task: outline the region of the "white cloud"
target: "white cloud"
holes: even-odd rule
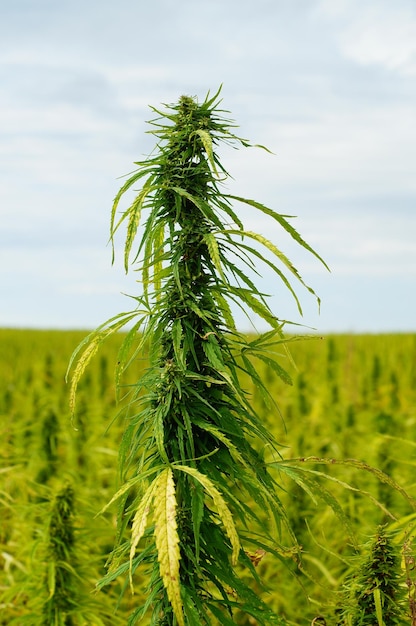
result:
[[[201,97],[224,81],[223,104],[240,126],[242,136],[267,145],[276,155],[256,150],[224,150],[224,164],[235,179],[228,186],[229,190],[258,200],[282,212],[300,216],[291,222],[333,269],[329,277],[318,261],[300,250],[248,207],[240,207],[247,228],[264,233],[292,259],[307,283],[330,284],[335,297],[348,279],[359,292],[367,279],[386,278],[386,290],[394,290],[402,278],[413,284],[416,264],[412,233],[416,232],[415,222],[406,218],[414,211],[416,142],[414,67],[416,34],[410,0],[305,0],[289,3],[284,0],[242,0],[238,6],[215,0],[207,13],[204,2],[160,0],[142,4],[128,0],[82,3],[78,0],[68,3],[39,3],[24,10],[14,2],[1,10],[0,28],[2,45],[0,111],[1,136],[0,149],[0,209],[2,213],[2,280],[8,297],[1,307],[4,322],[24,321],[24,308],[16,315],[17,290],[36,303],[41,324],[67,319],[67,324],[82,323],[82,306],[89,308],[88,324],[94,325],[96,318],[117,312],[116,292],[136,290],[126,287],[119,256],[115,271],[110,268],[111,253],[106,247],[111,201],[121,183],[117,177],[134,169],[134,163],[155,146],[144,121],[154,116],[147,106],[174,101],[182,92]],[[275,294],[275,282],[269,280],[264,290]],[[51,313],[42,318],[42,307]]]
[[[396,0],[392,2],[388,0],[337,0],[321,0],[318,4],[318,11],[338,24],[338,40],[341,52],[346,57],[361,65],[377,65],[392,71],[396,71],[405,75],[416,75],[416,13],[414,3],[409,0]]]

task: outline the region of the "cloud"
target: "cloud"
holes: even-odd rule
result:
[[[416,75],[416,13],[414,3],[410,0],[397,0],[393,3],[387,0],[367,1],[356,0],[332,2],[331,0],[322,0],[318,5],[318,10],[332,20],[338,25],[338,39],[341,51],[346,57],[361,65],[374,65],[379,66],[389,71],[395,71],[404,75]]]
[[[98,317],[118,312],[115,291],[136,291],[127,287],[121,271],[110,269],[111,254],[107,247],[110,204],[122,182],[116,178],[134,169],[133,163],[154,149],[154,141],[144,120],[155,117],[147,106],[176,101],[181,92],[202,98],[223,83],[223,106],[236,119],[242,136],[268,146],[276,155],[257,150],[222,149],[225,166],[234,178],[227,186],[230,191],[256,199],[284,213],[300,216],[292,223],[331,266],[331,276],[313,258],[291,245],[290,240],[246,207],[238,207],[248,228],[265,233],[292,259],[308,283],[316,281],[333,304],[348,281],[358,290],[369,281],[386,279],[393,291],[403,277],[414,282],[415,257],[411,234],[416,228],[414,221],[416,143],[414,61],[414,17],[408,0],[314,0],[300,3],[281,0],[242,0],[238,4],[214,1],[208,6],[200,0],[159,0],[142,4],[131,0],[58,3],[47,0],[32,3],[19,0],[0,8],[0,78],[3,88],[0,98],[0,181],[2,280],[8,294],[2,320],[24,319],[24,302],[16,318],[17,290],[34,300],[39,292],[50,313],[47,322],[67,320],[68,326],[81,319],[84,306],[88,326]],[[276,284],[266,276],[265,290],[274,294]]]

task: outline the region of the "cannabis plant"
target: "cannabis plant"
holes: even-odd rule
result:
[[[136,307],[109,320],[81,342],[72,359],[71,403],[74,410],[76,383],[105,337],[129,325],[120,349],[116,372],[117,387],[123,391],[122,374],[133,360],[147,356],[150,368],[130,391],[126,429],[120,447],[121,486],[109,504],[119,501],[117,542],[101,587],[124,574],[133,592],[139,572],[148,574],[147,600],[133,611],[128,624],[134,624],[150,611],[152,624],[231,624],[241,611],[261,624],[279,621],[247,580],[248,574],[259,583],[255,565],[259,551],[283,560],[297,551],[290,548],[297,544],[278,494],[278,484],[268,469],[267,458],[278,458],[278,446],[252,406],[239,380],[241,372],[249,375],[272,411],[278,413],[258,373],[256,361],[270,366],[285,382],[291,382],[288,372],[277,359],[278,352],[286,349],[283,324],[270,309],[266,297],[254,282],[261,265],[274,273],[301,306],[290,279],[309,289],[292,263],[274,243],[262,235],[245,229],[234,206],[242,202],[254,213],[268,216],[303,248],[320,258],[282,215],[256,201],[226,193],[222,186],[229,175],[218,157],[218,146],[223,142],[237,146],[251,145],[233,133],[234,126],[220,109],[219,92],[201,102],[185,95],[163,112],[152,108],[157,117],[150,122],[158,146],[151,156],[140,162],[115,197],[111,218],[111,240],[125,223],[124,263],[126,271],[133,265],[141,283],[141,293],[133,296]],[[237,330],[233,312],[239,309],[262,320],[269,327],[264,333],[248,337]],[[137,184],[142,186],[126,209],[118,213],[121,198]],[[136,242],[138,227],[143,222],[140,239]]]
[[[379,526],[375,535],[367,547],[367,553],[359,562],[356,568],[356,573],[346,585],[344,609],[341,613],[342,617],[338,624],[347,624],[353,626],[391,626],[409,623],[408,617],[406,613],[404,578],[401,568],[400,549],[395,545],[393,535],[385,526]]]
[[[97,569],[91,556],[91,551],[87,554],[81,539],[82,533],[76,524],[75,495],[73,487],[68,483],[52,495],[49,489],[39,488],[40,503],[31,506],[36,526],[34,534],[38,539],[31,547],[31,565],[25,573],[24,579],[18,580],[2,595],[5,608],[13,607],[13,612],[6,611],[6,621],[0,623],[33,626],[99,626],[121,624],[120,620],[114,616],[107,599],[102,597],[99,602],[93,597],[94,581],[97,577]]]

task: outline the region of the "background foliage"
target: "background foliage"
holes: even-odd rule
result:
[[[21,623],[40,604],[48,602],[48,586],[40,588],[36,581],[47,575],[49,522],[53,501],[67,484],[72,485],[74,500],[74,562],[82,564],[81,587],[93,590],[98,579],[105,574],[104,564],[115,540],[115,519],[112,511],[95,518],[96,513],[110,500],[117,485],[117,453],[125,425],[118,417],[120,406],[116,406],[113,370],[120,339],[111,337],[91,364],[79,385],[77,420],[72,428],[68,407],[68,389],[63,380],[70,354],[86,333],[0,330],[0,366],[1,378],[0,407],[1,448],[0,457],[0,564],[1,624]],[[298,370],[288,367],[294,379],[293,388],[284,384],[268,364],[261,365],[261,372],[282,414],[271,413],[250,377],[240,382],[252,395],[255,407],[282,446],[283,459],[315,457],[358,460],[383,469],[415,497],[416,359],[416,335],[347,336],[337,335],[320,339],[293,343],[291,350]],[[403,496],[369,472],[357,472],[353,465],[307,463],[307,469],[324,471],[329,477],[326,481],[311,473],[309,479],[320,481],[323,498],[314,498],[283,475],[281,496],[303,547],[302,570],[294,559],[288,569],[270,554],[257,553],[257,571],[272,591],[263,598],[292,624],[309,624],[319,613],[326,616],[328,624],[335,623],[344,578],[354,569],[354,557],[383,522],[394,528],[397,547],[406,543],[406,564],[412,563],[412,508]],[[99,593],[97,606],[87,604],[97,596],[77,593],[85,612],[73,623],[112,624],[115,618],[109,616],[116,605],[124,577]],[[346,490],[332,479],[347,481],[358,490],[366,491],[382,502],[396,519],[353,490]],[[118,612],[121,622],[136,604],[141,584],[135,583],[135,598],[126,593]],[[146,367],[146,361],[136,361],[126,373],[125,385],[134,382]],[[334,515],[328,494],[338,495],[346,516],[344,525]]]

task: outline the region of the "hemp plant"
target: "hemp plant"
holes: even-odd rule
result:
[[[278,485],[267,467],[266,454],[278,456],[278,446],[256,412],[240,382],[242,372],[249,375],[272,408],[272,401],[255,365],[264,362],[289,384],[291,377],[275,356],[285,346],[284,323],[275,316],[253,278],[263,263],[290,292],[301,309],[291,278],[312,292],[289,259],[265,236],[245,229],[234,207],[240,202],[275,222],[297,243],[323,261],[301,237],[284,216],[258,202],[227,193],[219,186],[229,177],[216,152],[221,143],[247,147],[251,144],[233,133],[234,125],[219,108],[219,91],[201,102],[185,95],[163,112],[151,107],[158,117],[150,122],[158,143],[155,151],[131,174],[114,199],[111,218],[111,241],[122,224],[126,224],[124,263],[126,271],[133,265],[143,287],[134,309],[111,318],[83,341],[72,357],[71,405],[74,410],[76,386],[86,366],[107,336],[130,324],[120,348],[115,379],[121,391],[123,372],[134,359],[147,356],[150,367],[130,390],[125,432],[120,447],[119,465],[122,484],[108,505],[119,501],[117,542],[101,587],[124,574],[133,591],[139,571],[148,572],[147,600],[132,613],[128,624],[134,624],[151,610],[151,624],[233,624],[236,613],[241,611],[262,624],[280,621],[246,581],[248,573],[259,583],[255,567],[258,554],[270,553],[282,560],[294,552],[284,546],[284,537],[296,542],[278,494]],[[251,338],[238,331],[232,312],[234,305],[261,318],[270,329]],[[124,194],[141,181],[141,188],[127,209],[118,214],[118,206]],[[144,222],[140,240],[136,242],[139,225]]]
[[[401,567],[401,560],[400,549],[394,542],[394,536],[385,525],[380,525],[367,547],[368,554],[359,563],[356,569],[356,575],[344,587],[345,607],[341,614],[340,624],[347,624],[353,626],[392,626],[406,623],[410,623],[406,612],[405,601],[404,576]]]
[[[36,508],[38,528],[35,534],[39,536],[39,540],[32,549],[32,566],[25,576],[24,580],[16,581],[2,599],[10,602],[17,612],[15,617],[8,618],[7,624],[35,626],[84,626],[88,625],[103,626],[110,623],[115,625],[121,623],[119,619],[113,615],[107,599],[97,601],[91,594],[92,581],[97,571],[83,543],[85,536],[76,523],[76,498],[75,489],[68,483],[59,489],[53,497],[50,491],[43,488],[38,492],[42,497]]]

